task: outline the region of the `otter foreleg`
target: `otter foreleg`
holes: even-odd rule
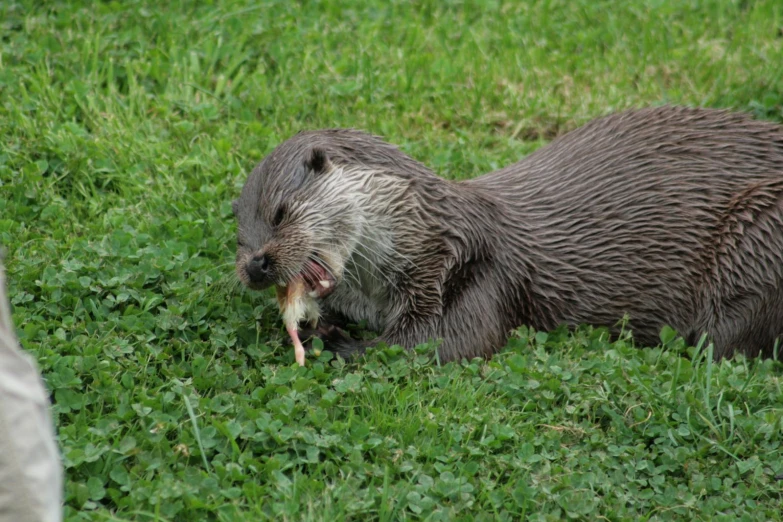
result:
[[[405,313],[399,314],[396,320],[386,328],[380,336],[369,340],[354,339],[343,329],[322,321],[317,328],[306,333],[320,337],[324,344],[324,348],[347,359],[363,354],[368,348],[382,343],[389,346],[398,345],[408,349],[430,342],[438,342],[437,356],[441,362],[490,356],[504,345],[513,326],[513,313],[508,306],[502,306],[502,292],[491,292],[483,282],[463,288],[445,309],[434,307],[424,313],[422,306],[409,305]]]

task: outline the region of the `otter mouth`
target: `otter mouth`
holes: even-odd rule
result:
[[[329,270],[324,266],[323,261],[319,259],[317,255],[313,253],[304,264],[302,269],[296,277],[301,278],[304,283],[306,294],[312,298],[321,298],[325,297],[335,290],[336,281]]]

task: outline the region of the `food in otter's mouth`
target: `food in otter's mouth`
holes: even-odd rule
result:
[[[296,362],[303,367],[305,363],[305,354],[304,347],[298,335],[298,326],[301,321],[309,321],[314,328],[320,316],[320,308],[315,299],[324,296],[334,288],[333,281],[319,263],[310,262],[305,272],[298,275],[285,286],[276,286],[277,298],[287,332],[294,345]]]
[[[296,362],[303,367],[305,363],[305,352],[304,347],[298,335],[298,325],[301,320],[308,320],[316,323],[320,312],[318,306],[313,298],[306,294],[304,280],[298,276],[285,287],[276,287],[278,301],[283,317],[285,326],[294,346]]]

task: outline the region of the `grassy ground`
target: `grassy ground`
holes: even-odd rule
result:
[[[361,364],[344,366],[324,355],[306,368],[295,367],[271,295],[243,293],[231,285],[235,227],[229,206],[253,164],[289,135],[305,127],[356,126],[381,134],[446,177],[471,177],[518,159],[560,133],[615,109],[668,102],[745,109],[765,118],[783,120],[783,8],[776,0],[471,2],[249,2],[221,0],[208,2],[1,2],[0,11],[0,240],[7,250],[10,289],[21,342],[37,357],[51,390],[67,475],[67,520],[516,520],[527,515],[532,520],[781,520],[783,485],[773,475],[783,472],[783,373],[780,362],[736,360],[711,364],[708,348],[690,349],[664,331],[662,346],[638,351],[627,337],[611,343],[602,330],[544,333],[521,330],[494,360],[436,366],[425,353],[376,352]]]

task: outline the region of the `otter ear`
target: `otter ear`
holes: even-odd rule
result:
[[[330,161],[325,151],[319,148],[314,148],[310,151],[308,159],[304,162],[307,169],[319,174],[325,173],[330,168]]]
[[[235,217],[237,217],[238,211],[239,203],[238,199],[236,199],[232,201],[232,211]]]

